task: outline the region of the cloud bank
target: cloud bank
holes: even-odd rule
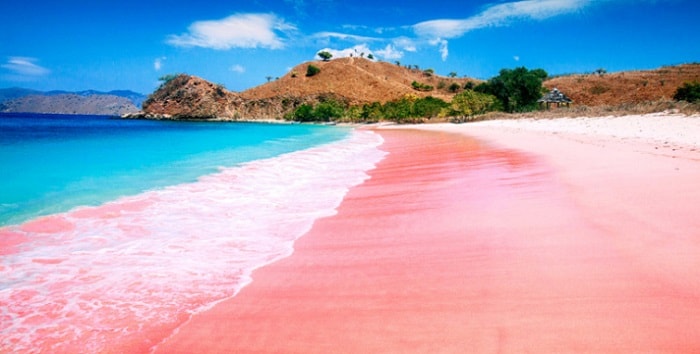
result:
[[[179,35],[170,35],[166,41],[170,45],[181,47],[200,47],[218,50],[226,50],[234,48],[257,48],[280,49],[285,47],[283,36],[296,31],[296,27],[287,23],[282,19],[273,14],[235,14],[220,20],[197,21],[190,25],[187,33]]]
[[[576,12],[591,4],[594,0],[526,0],[499,4],[488,7],[476,15],[463,19],[439,19],[421,22],[412,26],[413,31],[418,37],[427,39],[429,44],[438,46],[443,62],[448,58],[448,43],[446,39],[458,38],[471,31],[483,28],[507,26],[517,21],[526,20],[543,20],[557,16]]]
[[[50,70],[35,63],[38,62],[38,59],[29,57],[9,57],[7,62],[1,65],[4,69],[8,70],[12,74],[18,76],[29,78],[34,78],[46,75],[50,73]]]
[[[472,30],[489,27],[506,26],[517,20],[542,20],[561,15],[576,12],[591,4],[593,0],[527,0],[507,3],[490,6],[477,15],[464,19],[439,19],[421,22],[412,26],[415,33],[422,37],[457,38]]]

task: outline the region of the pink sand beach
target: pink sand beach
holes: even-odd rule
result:
[[[157,353],[402,353],[527,352],[700,352],[700,195],[700,161],[698,117],[657,116],[520,122],[497,121],[473,124],[378,128],[385,142],[380,148],[389,153],[370,173],[371,178],[350,190],[334,216],[318,219],[310,231],[296,242],[294,254],[254,272],[250,283],[239,294],[194,317],[156,348]],[[674,135],[662,135],[669,126],[679,127]]]

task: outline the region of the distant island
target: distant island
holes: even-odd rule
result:
[[[146,96],[132,91],[124,90],[118,90],[107,92],[103,92],[91,90],[75,92],[59,91],[50,91],[46,92],[19,88],[0,89],[0,112],[21,113],[79,114],[112,115],[119,116],[140,111],[140,107]]]
[[[464,120],[499,112],[520,113],[540,110],[537,100],[555,88],[573,101],[571,107],[549,110],[549,115],[558,113],[567,115],[643,113],[673,109],[678,110],[698,110],[698,103],[681,102],[673,97],[683,85],[696,85],[700,78],[700,64],[686,64],[650,70],[609,73],[601,68],[590,73],[562,75],[551,77],[542,69],[529,70],[525,68],[505,69],[496,77],[488,80],[460,77],[454,72],[446,76],[437,75],[432,69],[422,69],[416,65],[382,62],[357,57],[351,58],[327,59],[300,64],[281,77],[268,79],[268,83],[240,92],[232,92],[222,86],[188,74],[175,74],[162,77],[162,85],[144,101],[141,113],[124,115],[128,118],[218,120],[253,120],[266,119],[304,121],[370,122],[386,120],[408,123],[431,121],[445,121],[457,117]]]

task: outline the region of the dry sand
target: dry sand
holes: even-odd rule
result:
[[[371,173],[372,179],[350,191],[335,216],[317,221],[310,233],[298,240],[294,255],[254,272],[252,284],[242,290],[239,295],[194,318],[158,348],[158,352],[381,353],[547,352],[700,352],[700,220],[698,216],[700,163],[697,140],[700,136],[700,117],[663,116],[527,121],[494,121],[471,124],[398,127],[377,130],[387,140],[382,147],[390,153]]]

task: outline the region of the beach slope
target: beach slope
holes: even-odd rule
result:
[[[158,347],[157,352],[317,353],[412,352],[700,352],[700,219],[696,215],[700,196],[700,155],[695,141],[654,136],[654,125],[683,125],[684,134],[700,137],[699,118],[669,117],[628,117],[634,126],[605,129],[613,118],[514,123],[502,121],[475,124],[402,127],[377,130],[386,141],[381,148],[390,154],[370,173],[371,179],[350,191],[334,216],[318,220],[310,232],[297,241],[293,255],[254,272],[252,283],[234,297],[195,317]],[[650,128],[650,137],[638,134]]]

